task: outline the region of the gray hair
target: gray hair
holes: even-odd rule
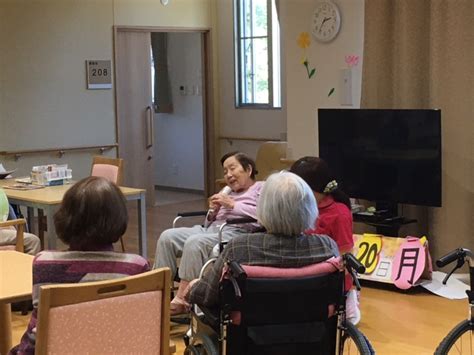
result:
[[[257,217],[260,223],[266,228],[269,233],[282,234],[292,236],[300,235],[303,231],[314,226],[315,221],[319,213],[313,192],[306,182],[298,176],[289,172],[284,171],[282,172],[273,174],[268,177],[262,190],[260,198],[257,205]]]

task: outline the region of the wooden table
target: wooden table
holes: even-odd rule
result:
[[[16,302],[31,299],[32,289],[32,266],[33,256],[15,251],[0,251],[0,354],[7,354],[12,345],[11,314],[11,302]]]
[[[53,216],[60,204],[66,191],[73,185],[71,184],[57,186],[45,187],[40,189],[30,190],[22,190],[4,189],[10,203],[27,207],[28,225],[31,231],[35,230],[33,222],[34,209],[43,210],[46,215],[48,229],[46,249],[56,249],[56,234],[53,220]],[[127,200],[136,200],[137,204],[139,241],[139,252],[145,258],[147,258],[146,218],[146,206],[145,202],[146,190],[126,187],[119,187]],[[15,179],[5,179],[0,181],[0,187],[16,184]]]

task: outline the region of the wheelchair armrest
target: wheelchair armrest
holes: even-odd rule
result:
[[[183,212],[177,213],[177,216],[180,217],[190,217],[201,216],[205,216],[207,213],[207,211],[196,211],[192,212]]]
[[[208,211],[194,211],[192,212],[183,212],[177,213],[177,217],[174,219],[172,224],[173,228],[175,228],[178,221],[182,218],[191,217],[202,216],[206,216],[207,212]]]
[[[258,221],[254,218],[250,217],[243,217],[241,218],[236,218],[228,219],[226,220],[226,224],[237,224],[254,223]]]

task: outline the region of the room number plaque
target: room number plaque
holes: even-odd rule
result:
[[[87,89],[111,89],[112,87],[111,64],[111,60],[86,60]]]

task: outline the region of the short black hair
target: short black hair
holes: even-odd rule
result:
[[[106,246],[118,241],[121,236],[125,233],[128,222],[128,213],[125,198],[121,191],[115,184],[104,178],[92,176],[81,180],[74,185],[66,192],[59,209],[54,216],[54,223],[58,237],[73,250],[92,250]]]
[[[294,173],[302,178],[310,186],[312,190],[319,193],[323,193],[328,183],[335,179],[335,178],[329,168],[328,164],[322,159],[318,157],[306,156],[293,163],[290,169],[290,172]],[[339,187],[330,193],[329,193],[334,199],[336,201],[345,204],[351,211],[351,205],[349,197]]]
[[[224,165],[225,160],[226,160],[231,157],[235,157],[237,161],[238,161],[245,171],[251,170],[252,171],[250,177],[253,180],[255,180],[255,176],[259,173],[256,169],[256,165],[253,159],[249,157],[245,154],[241,152],[235,151],[233,152],[227,153],[223,155],[220,161],[222,166]]]

